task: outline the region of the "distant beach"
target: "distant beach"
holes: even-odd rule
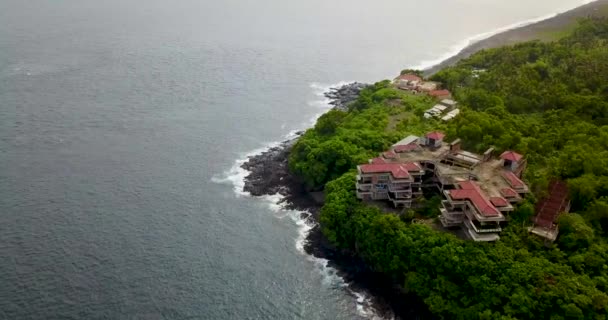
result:
[[[591,16],[608,16],[608,0],[598,0],[557,15],[531,24],[504,31],[473,43],[468,46],[455,55],[439,63],[425,69],[425,74],[430,75],[448,66],[453,65],[459,61],[466,58],[479,51],[485,49],[499,47],[527,41],[537,40],[546,41],[556,40],[561,35],[567,32],[576,25],[578,19]]]

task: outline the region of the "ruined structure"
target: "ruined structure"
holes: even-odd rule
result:
[[[496,158],[492,147],[482,154],[473,153],[461,149],[461,143],[459,139],[447,144],[443,141],[445,134],[436,131],[429,133],[422,137],[410,136],[393,145],[391,149],[374,159],[368,164],[358,166],[357,187],[357,197],[365,201],[388,200],[396,207],[411,208],[423,195],[423,188],[435,188],[443,198],[441,203],[439,220],[445,228],[461,227],[470,238],[477,241],[498,241],[502,227],[508,219],[508,213],[514,210],[513,204],[520,202],[529,191],[527,186],[520,178],[528,163],[523,156],[513,151],[506,151]]]

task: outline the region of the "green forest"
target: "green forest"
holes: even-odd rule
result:
[[[324,190],[326,196],[320,219],[323,232],[336,247],[362,257],[371,268],[387,275],[406,290],[416,293],[438,317],[454,319],[605,319],[608,312],[608,169],[608,20],[603,18],[586,19],[568,36],[554,42],[529,42],[480,52],[431,76],[453,92],[463,109],[459,116],[447,123],[424,119],[421,114],[435,102],[428,97],[408,94],[392,87],[390,81],[382,81],[364,90],[347,111],[333,110],[322,116],[314,127],[306,132],[296,144],[290,154],[289,167],[311,190]],[[437,129],[445,131],[449,140],[459,136],[468,150],[481,151],[492,145],[499,151],[512,149],[526,155],[529,165],[524,177],[534,192],[511,216],[511,221],[496,244],[460,240],[449,233],[438,231],[424,224],[412,223],[412,216],[433,216],[433,209],[399,215],[383,213],[380,209],[363,204],[355,198],[355,168],[408,134],[420,134]],[[569,184],[573,210],[559,219],[560,236],[554,244],[546,246],[541,239],[527,232],[535,201],[544,195],[548,182],[556,177]]]

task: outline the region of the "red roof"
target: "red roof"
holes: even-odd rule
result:
[[[375,158],[371,160],[371,164],[385,164],[386,162],[383,158],[379,157]]]
[[[501,159],[508,160],[516,162],[521,160],[523,157],[522,155],[517,153],[513,151],[504,151],[500,156]]]
[[[565,182],[561,181],[552,181],[549,186],[549,196],[538,203],[536,208],[537,214],[534,218],[534,224],[549,229],[553,229],[556,222],[560,214],[566,211],[569,201],[568,188]]]
[[[478,185],[471,181],[466,181],[462,182],[458,182],[461,189],[450,190],[448,191],[451,198],[455,200],[462,200],[466,199],[470,201],[481,214],[487,217],[492,217],[501,215],[500,213],[488,199]]]
[[[516,176],[513,172],[508,171],[504,171],[506,172],[503,172],[503,178],[508,182],[511,187],[516,189],[525,188],[526,184]]]
[[[415,143],[409,143],[411,144],[403,145],[394,146],[393,151],[399,153],[406,152],[414,150],[418,148],[418,145]]]
[[[448,90],[444,89],[442,90],[434,90],[429,92],[429,95],[436,97],[449,96],[451,96],[451,92]]]
[[[401,80],[410,81],[422,81],[422,78],[414,74],[404,74],[397,77]]]
[[[439,131],[435,131],[433,132],[427,133],[426,137],[430,139],[438,140],[442,140],[445,136],[445,134]]]
[[[509,206],[509,204],[507,200],[501,197],[492,197],[491,196],[490,201],[495,207],[505,207]]]
[[[394,178],[410,178],[409,172],[419,172],[422,170],[417,163],[409,162],[411,163],[390,163],[378,164],[374,163],[370,164],[362,165],[359,167],[362,173],[366,174],[375,173],[391,173]]]
[[[505,198],[518,198],[520,197],[518,193],[514,190],[511,188],[503,188],[505,189],[501,189],[500,192]]]
[[[397,158],[397,154],[392,151],[387,151],[382,154],[384,158],[389,159],[393,159]]]

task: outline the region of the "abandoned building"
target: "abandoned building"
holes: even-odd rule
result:
[[[413,208],[417,201],[423,197],[423,188],[434,188],[442,197],[439,220],[445,228],[461,227],[470,238],[477,241],[498,241],[502,227],[508,219],[508,213],[514,210],[513,205],[520,202],[529,191],[527,186],[521,179],[521,175],[526,168],[527,162],[523,156],[513,151],[507,151],[494,158],[494,149],[490,148],[482,154],[478,154],[462,150],[460,138],[446,145],[443,140],[445,136],[442,132],[434,131],[422,137],[410,136],[398,142],[378,157],[371,160],[369,164],[359,165],[356,186],[356,194],[358,198],[367,201],[386,200],[396,207]]]
[[[562,181],[552,181],[549,185],[548,195],[542,199],[537,203],[535,212],[537,213],[533,219],[533,225],[528,230],[530,232],[543,238],[547,241],[551,242],[555,241],[559,232],[557,221],[559,217],[562,213],[568,213],[570,209],[570,201],[568,188],[566,183]]]
[[[413,94],[418,94],[423,93],[435,98],[438,100],[442,100],[451,99],[451,92],[445,89],[440,89],[442,83],[431,81],[426,81],[416,74],[409,74],[403,74],[395,78],[393,82],[397,88],[411,92]]]

